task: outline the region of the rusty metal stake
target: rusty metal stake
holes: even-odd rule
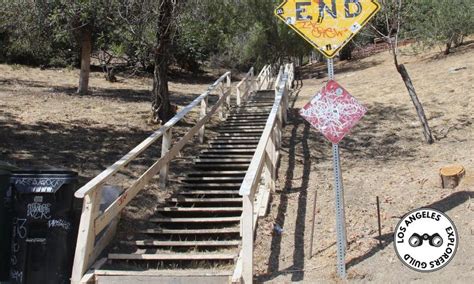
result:
[[[315,194],[313,204],[313,216],[311,232],[310,242],[310,246],[309,259],[311,259],[313,255],[313,247],[314,233],[316,216],[316,212],[317,196],[317,190],[315,190]]]
[[[376,205],[377,209],[378,225],[379,243],[379,247],[382,248],[382,242],[381,225],[381,220],[380,211],[379,198],[380,197],[376,196]]]

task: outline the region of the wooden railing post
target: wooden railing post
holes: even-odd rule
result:
[[[241,104],[241,93],[240,86],[237,86],[236,89],[236,100],[237,106],[240,106]]]
[[[172,128],[168,128],[163,135],[162,146],[161,153],[161,157],[164,157],[167,153],[168,152],[171,145],[172,135]],[[165,188],[167,183],[169,167],[169,163],[166,163],[166,165],[164,165],[160,171],[159,180],[160,187]]]
[[[266,190],[273,191],[275,190],[276,168],[276,154],[275,133],[275,129],[274,127],[270,135],[266,150],[265,161],[265,186]]]
[[[208,96],[201,101],[200,119],[204,118],[207,114],[208,104]],[[205,135],[205,125],[204,125],[200,128],[199,133],[199,139],[200,143],[204,143]]]
[[[253,270],[254,236],[253,224],[254,212],[254,197],[251,195],[245,195],[243,197],[243,201],[242,228],[242,250],[243,262],[242,273],[243,283],[248,284],[253,283],[253,276],[254,270]]]
[[[226,78],[226,92],[231,92],[232,92],[231,79],[231,74],[229,74]],[[231,93],[229,93],[229,94],[226,99],[226,106],[229,110],[230,109],[231,103]]]
[[[276,121],[275,132],[275,137],[274,135],[275,141],[276,155],[276,159],[275,163],[278,167],[279,156],[280,158],[280,152],[282,137],[282,122],[279,120]]]
[[[222,81],[220,84],[219,82],[219,88],[217,88],[219,92],[219,99],[221,99],[224,94]],[[219,116],[220,120],[224,120],[224,107],[220,107],[219,110]]]
[[[248,97],[251,91],[250,78],[251,77],[246,77],[245,84],[246,91],[245,94],[246,98]]]
[[[83,200],[83,205],[79,227],[78,234],[77,244],[75,252],[74,263],[71,278],[71,283],[76,284],[80,283],[83,276],[89,268],[93,259],[91,259],[94,249],[96,235],[95,228],[95,220],[99,213],[101,189],[96,189],[96,190],[86,195]]]

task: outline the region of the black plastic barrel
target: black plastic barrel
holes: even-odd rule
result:
[[[9,181],[10,177],[10,172],[6,169],[2,169],[0,166],[0,282],[2,283],[7,281],[9,277],[10,258],[11,238],[11,212],[12,208],[10,195],[9,190],[10,185]]]
[[[74,200],[74,193],[77,181],[77,173],[69,171],[55,170],[25,170],[25,171],[13,171],[10,180],[11,184],[14,208],[13,213],[13,226],[10,277],[12,283],[69,283],[71,273],[77,234],[77,227],[75,223],[73,206]]]

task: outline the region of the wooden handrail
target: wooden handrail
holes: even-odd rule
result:
[[[228,99],[231,94],[231,73],[227,72],[211,85],[208,90],[194,100],[157,131],[156,131],[131,151],[76,192],[75,196],[84,199],[79,229],[71,282],[76,283],[84,283],[83,276],[96,259],[100,253],[108,244],[113,237],[120,213],[125,207],[146,185],[159,171],[164,169],[173,158],[177,156],[186,143],[198,132],[203,133],[204,126],[221,107],[225,103],[229,103]],[[99,212],[102,186],[112,176],[132,161],[161,137],[171,140],[171,135],[165,136],[171,131],[172,127],[187,115],[191,110],[203,102],[206,109],[201,109],[201,116],[197,123],[178,141],[174,143],[173,147],[162,152],[162,156],[109,206],[101,215]],[[221,85],[218,102],[207,112],[207,99],[211,92]],[[164,141],[164,144],[171,145],[171,141]],[[223,86],[226,79],[226,87]],[[167,178],[160,175],[160,178]],[[100,238],[96,240],[100,233]]]
[[[253,82],[254,84],[254,68],[252,67],[249,71],[239,83],[237,84],[236,89],[236,102],[239,107],[241,104],[242,99],[245,99],[252,90],[254,87]],[[245,82],[245,91],[242,93],[241,87]]]
[[[267,208],[269,200],[270,191],[274,190],[276,177],[276,168],[278,164],[279,154],[279,150],[281,143],[282,124],[286,121],[287,99],[289,90],[291,86],[293,78],[294,67],[289,64],[281,68],[275,84],[275,100],[256,150],[240,188],[239,193],[243,199],[243,209],[241,221],[242,248],[239,255],[232,279],[232,282],[238,282],[253,283],[253,247],[254,237],[258,216],[261,215],[262,208]],[[263,172],[265,172],[264,179],[266,184],[260,185]],[[254,205],[257,192],[258,187],[257,206]]]
[[[227,72],[218,79],[218,80],[209,87],[207,91],[199,96],[183,109],[164,125],[119,160],[98,175],[74,193],[76,198],[84,198],[86,194],[89,194],[105,183],[106,180],[125,167],[139,155],[160,138],[166,131],[177,123],[195,107],[209,95],[217,86],[217,85],[230,76],[231,72]]]
[[[240,88],[241,85],[247,80],[253,76],[254,72],[254,68],[252,67],[246,74],[242,80],[238,83],[236,87],[239,88]]]
[[[99,232],[105,228],[137,194],[141,188],[143,188],[159,171],[162,167],[170,162],[186,144],[212,116],[225,101],[230,94],[230,90],[228,90],[218,101],[212,108],[206,116],[199,121],[177,142],[174,145],[168,152],[157,161],[144,173],[122,194],[122,198],[116,200],[105,210],[103,214],[96,219],[95,226],[96,231]]]

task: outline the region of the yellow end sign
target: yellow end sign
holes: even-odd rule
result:
[[[285,0],[275,11],[276,16],[282,20],[327,57],[332,59],[341,48],[349,42],[355,35],[380,9],[380,4],[375,0]]]

